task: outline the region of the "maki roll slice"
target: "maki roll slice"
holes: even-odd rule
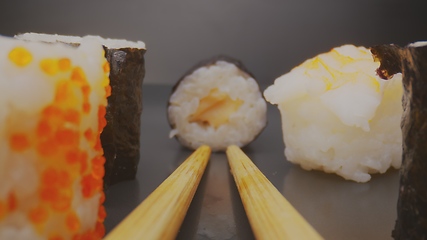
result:
[[[375,74],[379,64],[374,61],[368,48],[344,45],[305,61],[286,74],[276,79],[273,85],[267,88],[264,93],[265,98],[270,102],[277,105],[281,113],[283,137],[285,144],[285,155],[288,161],[301,165],[306,170],[318,169],[330,173],[335,173],[344,178],[358,182],[365,182],[370,181],[372,173],[383,173],[391,167],[398,169],[401,165],[402,142],[400,127],[400,120],[402,112],[401,101],[402,94],[401,75],[397,73],[389,82],[381,79]]]
[[[204,144],[209,145],[213,151],[225,151],[229,145],[245,146],[255,139],[265,127],[267,122],[267,107],[254,76],[238,61],[232,58],[224,56],[220,56],[202,62],[191,69],[181,78],[173,88],[168,104],[167,115],[171,128],[170,137],[175,137],[184,146],[191,149],[195,149]]]
[[[140,41],[134,42],[117,39],[108,39],[97,36],[88,36],[84,37],[94,39],[102,43],[105,51],[105,56],[109,63],[109,68],[105,70],[110,72],[111,95],[108,99],[108,105],[106,109],[106,114],[107,124],[101,136],[101,141],[106,161],[104,182],[106,187],[113,184],[126,180],[130,180],[135,178],[140,157],[140,130],[142,107],[142,85],[145,73],[145,65],[144,55],[146,50],[144,43]],[[33,41],[52,42],[62,42],[77,46],[81,43],[82,37],[31,33],[25,33],[27,34],[17,35],[16,38]]]
[[[427,84],[427,42],[418,42],[403,48],[395,45],[382,45],[373,47],[372,52],[376,59],[382,64],[378,69],[378,75],[385,79],[390,79],[396,74],[403,73],[403,84],[404,92],[402,104],[404,109],[401,123],[403,138],[403,148],[402,167],[400,170],[400,183],[397,207],[397,220],[392,235],[394,239],[427,239],[427,183],[426,179],[427,167]]]
[[[103,181],[105,161],[100,141],[100,134],[106,123],[104,115],[109,92],[108,63],[104,57],[104,51],[100,42],[90,39],[83,38],[79,47],[73,47],[63,44],[49,44],[23,41],[6,37],[0,37],[0,199],[0,239],[101,239],[104,234],[103,222],[106,215],[102,204],[104,200]]]

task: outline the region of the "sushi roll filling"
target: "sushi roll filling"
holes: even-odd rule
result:
[[[228,94],[219,91],[218,88],[215,88],[210,91],[208,95],[200,99],[199,105],[197,109],[194,113],[189,116],[189,123],[195,122],[203,126],[211,126],[217,129],[220,125],[225,124],[229,122],[229,118],[232,113],[236,112],[243,103],[241,99],[232,100]]]

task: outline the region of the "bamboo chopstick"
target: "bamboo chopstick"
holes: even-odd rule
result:
[[[190,156],[155,190],[110,233],[104,238],[107,240],[119,240],[124,239],[128,240],[137,239],[174,239],[177,234],[201,179],[209,159],[211,151],[210,147],[206,146],[201,146]]]
[[[238,146],[229,146],[226,151],[229,164],[251,226],[255,236],[259,240],[265,239],[268,240],[273,239],[312,240],[323,239],[292,206],[261,172],[244,153]]]

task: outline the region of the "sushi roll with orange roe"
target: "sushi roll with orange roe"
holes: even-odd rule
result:
[[[107,124],[101,135],[101,142],[106,160],[105,166],[104,186],[107,187],[119,182],[128,180],[135,179],[140,158],[140,131],[142,108],[142,85],[145,74],[145,62],[144,55],[146,51],[144,42],[140,41],[130,41],[123,39],[117,39],[103,38],[99,36],[85,36],[84,39],[93,39],[98,41],[104,46],[105,56],[111,67],[105,69],[109,72],[111,91],[111,95],[107,98],[108,102],[106,109],[106,116]],[[72,36],[52,34],[28,33],[15,35],[15,38],[23,40],[30,41],[53,43],[65,43],[74,46],[79,46],[83,38],[78,36]]]
[[[48,44],[22,41],[6,37],[0,37],[0,223],[0,239],[101,239],[104,234],[103,222],[106,214],[102,204],[105,198],[103,193],[104,159],[99,135],[106,124],[105,116],[109,87],[108,63],[104,57],[104,51],[100,42],[93,40],[83,40],[80,46],[76,48],[62,44]]]

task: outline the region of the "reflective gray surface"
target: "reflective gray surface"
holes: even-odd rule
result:
[[[308,172],[285,161],[279,112],[276,107],[269,105],[268,114],[269,123],[264,132],[252,143],[243,149],[259,168],[293,205],[319,232],[325,239],[350,240],[356,239],[371,240],[391,239],[391,233],[395,220],[398,183],[398,172],[393,170],[381,175],[374,175],[369,183],[362,184],[346,181],[337,176],[315,171]],[[142,201],[193,152],[183,148],[173,139],[168,139],[169,127],[166,118],[166,105],[171,88],[166,86],[144,85],[144,106],[142,118],[141,159],[137,180],[120,183],[109,188],[106,193],[107,199],[105,203],[108,215],[105,223],[108,232],[116,225]],[[227,159],[224,153],[213,153],[208,166],[179,233],[177,239],[198,239],[202,240],[215,239],[240,239],[245,240],[254,238],[228,167]]]

